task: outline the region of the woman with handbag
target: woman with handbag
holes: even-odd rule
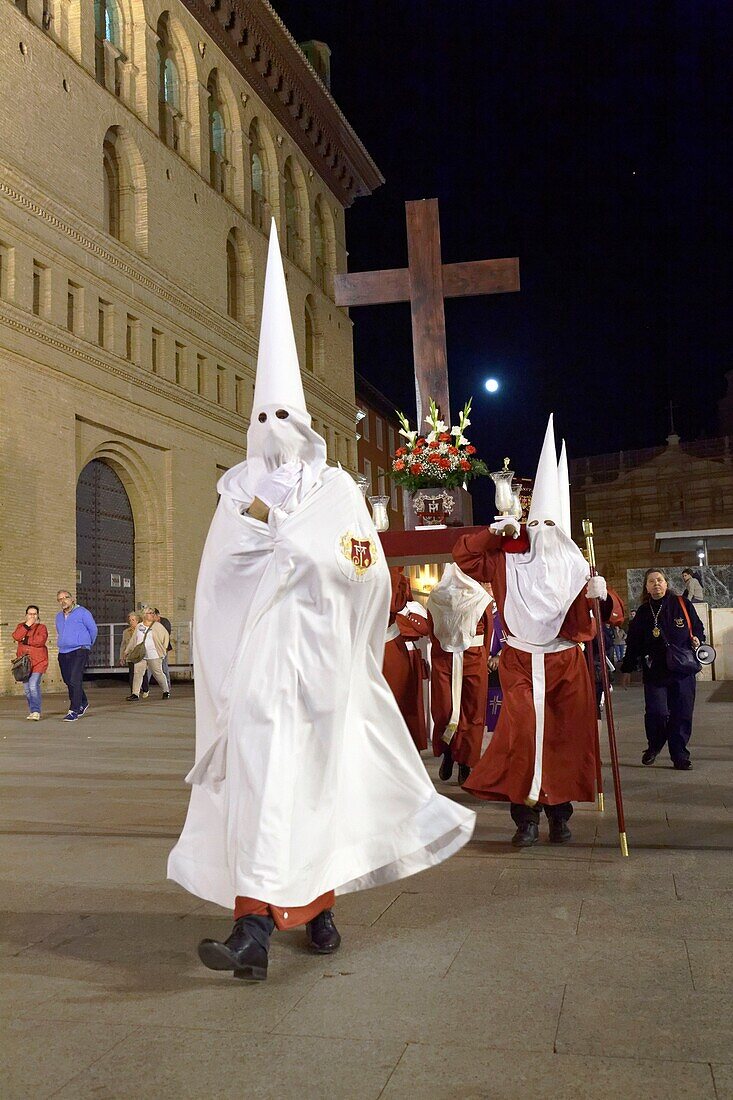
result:
[[[162,660],[166,655],[169,638],[168,632],[156,619],[153,608],[145,608],[142,621],[133,633],[126,652],[126,659],[134,664],[134,674],[132,690],[126,701],[139,701],[145,670],[159,683],[163,691],[162,697],[165,701],[170,698],[170,688],[166,677],[162,669]]]
[[[646,571],[641,605],[629,625],[625,655],[621,666],[623,687],[628,687],[630,676],[641,661],[645,700],[645,726],[648,746],[642,757],[643,765],[652,765],[666,742],[675,770],[689,770],[692,766],[687,746],[691,735],[696,686],[696,676],[701,667],[694,653],[704,640],[704,626],[691,603],[671,590],[664,570],[653,568]]]
[[[132,610],[127,616],[128,626],[123,632],[121,639],[119,664],[128,666],[128,681],[130,694],[132,693],[134,680],[134,662],[129,660],[126,654],[132,643],[133,636],[142,620],[142,615]],[[143,699],[148,698],[149,692],[149,676],[147,666],[141,686],[140,694]]]
[[[41,692],[41,682],[43,673],[47,670],[49,658],[47,645],[48,633],[46,626],[41,623],[39,608],[35,605],[29,605],[26,609],[25,618],[15,629],[12,635],[17,644],[16,662],[27,656],[30,663],[30,670],[27,678],[21,679],[29,710],[26,720],[40,721],[41,716],[42,697]],[[24,678],[28,670],[26,666],[21,673]],[[28,661],[22,663],[27,666]]]

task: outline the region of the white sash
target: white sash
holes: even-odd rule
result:
[[[462,691],[464,656],[464,651],[452,653],[451,695],[452,699],[452,711],[449,722],[443,734],[441,739],[445,744],[449,745],[454,737],[459,723]],[[468,649],[484,645],[485,635],[475,635],[470,641]]]

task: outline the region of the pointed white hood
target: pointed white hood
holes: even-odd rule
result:
[[[243,503],[251,503],[258,481],[267,473],[288,462],[297,461],[302,464],[302,480],[289,503],[294,504],[310,489],[327,464],[326,442],[311,428],[311,419],[306,406],[276,226],[273,219],[270,234],[253,405],[247,437],[247,460],[227,472],[219,481],[218,491]]]
[[[564,476],[562,491],[555,445],[553,419],[550,415],[537,470],[527,525],[530,547],[527,553],[510,553],[506,555],[507,593],[504,610],[505,623],[513,636],[533,644],[545,645],[556,639],[571,605],[583,589],[589,575],[587,563],[569,534],[569,486],[566,496],[567,472]],[[560,462],[568,469],[564,446]]]
[[[572,537],[569,472],[566,445],[563,439],[557,470],[558,483],[560,499],[561,517],[561,526],[567,536]]]
[[[534,482],[531,503],[527,523],[529,536],[531,540],[534,529],[548,519],[556,524],[562,523],[562,513],[558,477],[558,465],[554,433],[553,415],[550,414]]]

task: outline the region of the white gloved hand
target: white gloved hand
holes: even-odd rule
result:
[[[270,508],[282,505],[294,487],[298,485],[302,477],[303,471],[303,463],[299,460],[291,460],[263,476],[257,484],[255,490],[255,496]]]
[[[586,595],[588,599],[597,599],[604,601],[607,597],[608,593],[606,580],[601,576],[594,576],[589,579],[586,591]]]
[[[517,519],[511,516],[505,516],[496,520],[489,527],[490,533],[501,536],[510,536],[516,539],[520,536],[520,524]]]

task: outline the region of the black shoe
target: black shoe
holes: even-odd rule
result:
[[[570,840],[572,835],[570,829],[565,821],[553,821],[551,820],[549,824],[549,842],[555,844],[561,844],[566,843]]]
[[[683,760],[673,761],[673,765],[674,769],[679,770],[691,770],[693,766],[691,759],[681,759]]]
[[[164,692],[162,695],[162,699],[165,700],[170,699],[170,692]]]
[[[644,750],[641,760],[642,764],[646,766],[652,765],[657,757],[658,753],[650,749]]]
[[[518,827],[511,841],[512,845],[516,847],[526,847],[531,846],[537,843],[539,838],[539,829],[537,824],[533,822],[526,822]]]
[[[458,769],[458,783],[462,786],[467,781],[470,776],[471,772],[471,768],[467,765],[459,764]]]
[[[451,779],[453,772],[453,758],[450,750],[447,746],[444,751],[439,771],[439,776],[442,781],[446,782]]]
[[[126,697],[126,701],[139,701],[139,696],[136,694],[131,694]]]
[[[245,916],[235,922],[232,933],[224,943],[210,939],[203,939],[198,946],[199,958],[206,967],[213,970],[231,970],[236,978],[253,981],[263,981],[267,978],[269,934],[262,930],[259,923],[255,926],[249,923],[252,919]],[[265,940],[266,947],[261,941]]]
[[[329,954],[335,952],[341,944],[341,937],[334,923],[332,910],[326,909],[312,920],[306,924],[306,932],[310,949],[315,953],[322,954]]]

